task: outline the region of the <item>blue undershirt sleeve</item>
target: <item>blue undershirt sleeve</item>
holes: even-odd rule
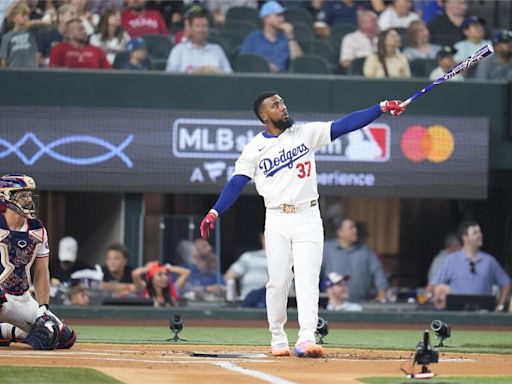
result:
[[[241,175],[234,175],[225,186],[213,208],[215,210],[218,212],[219,216],[226,211],[232,206],[239,196],[247,184],[250,180],[249,176]]]
[[[331,142],[343,135],[353,131],[364,127],[379,117],[382,113],[379,103],[375,105],[366,109],[353,112],[340,119],[333,121],[331,125]]]

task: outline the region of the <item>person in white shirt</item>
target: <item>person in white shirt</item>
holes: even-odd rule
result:
[[[267,315],[271,334],[271,355],[276,356],[290,356],[288,337],[284,329],[287,319],[287,300],[293,276],[295,281],[299,327],[299,336],[292,353],[299,357],[323,357],[324,349],[315,343],[315,334],[318,318],[319,285],[324,239],[323,226],[318,203],[315,151],[345,134],[364,127],[387,111],[396,117],[405,110],[400,100],[383,101],[334,121],[296,124],[289,113],[283,99],[275,92],[264,92],[253,102],[253,110],[266,129],[257,135],[246,145],[236,163],[232,178],[227,183],[217,201],[200,223],[201,238],[207,239],[214,228],[216,219],[233,205],[249,181],[253,179],[258,193],[263,197],[266,208],[265,233],[266,250],[269,280],[266,286]]]
[[[382,31],[392,28],[407,28],[412,21],[419,19],[418,15],[412,11],[412,7],[411,0],[394,0],[392,4],[386,8],[386,10],[381,13],[378,20],[379,26]]]
[[[175,46],[171,51],[167,63],[166,72],[185,73],[232,73],[232,69],[228,60],[221,46],[207,42],[209,34],[209,22],[206,14],[200,12],[191,14],[189,19],[190,33],[188,40]]]
[[[342,40],[340,51],[339,65],[343,68],[348,70],[354,59],[366,57],[376,51],[377,43],[377,38],[379,31],[377,15],[371,11],[361,11],[358,15],[358,29],[354,32],[347,34]]]
[[[465,59],[484,46],[491,43],[490,41],[484,39],[485,33],[484,27],[485,21],[477,16],[469,16],[463,23],[461,27],[466,38],[468,39],[457,42],[454,47],[457,51],[454,57],[456,62],[459,62]]]
[[[438,52],[437,57],[438,66],[430,73],[429,78],[431,80],[436,80],[444,75],[449,69],[453,68],[456,64],[454,56],[457,52],[453,47],[445,46]],[[449,79],[449,81],[463,81],[464,77],[460,74],[457,74]]]

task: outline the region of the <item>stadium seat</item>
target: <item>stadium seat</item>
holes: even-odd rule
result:
[[[415,59],[409,62],[412,77],[429,77],[431,72],[437,65],[436,60],[426,59]]]
[[[152,59],[167,59],[171,50],[173,45],[170,39],[166,36],[158,34],[151,34],[142,36],[149,54]]]
[[[262,73],[270,73],[270,69],[267,60],[263,56],[250,54],[246,54],[242,55],[238,55],[233,59],[232,64],[234,72],[239,72]]]
[[[246,7],[244,6],[235,6],[228,9],[225,18],[226,22],[231,21],[248,21],[256,25],[260,25],[260,20],[257,8]]]
[[[295,22],[299,22],[308,25],[312,26],[314,22],[314,18],[313,18],[312,14],[302,7],[291,7],[286,10],[284,14],[285,20],[290,23],[295,24]]]
[[[348,69],[347,74],[350,75],[356,75],[363,76],[363,68],[366,58],[356,58],[352,63]]]
[[[314,55],[305,55],[295,59],[291,61],[289,71],[291,73],[319,74],[331,74],[332,70],[331,66],[328,61],[324,58],[320,56]]]
[[[344,36],[349,33],[356,31],[357,27],[351,24],[336,24],[332,26],[331,33],[329,39],[332,46],[335,51],[339,52],[341,47],[341,42]]]
[[[330,44],[324,40],[315,38],[311,40],[303,40],[299,41],[299,45],[300,45],[302,49],[304,54],[309,55],[316,55],[321,56],[329,62],[333,68],[337,66],[339,53],[334,51]]]
[[[294,35],[297,40],[311,40],[315,38],[314,32],[312,27],[311,25],[299,22],[293,22],[292,24],[294,27]]]
[[[119,69],[125,65],[129,60],[129,52],[124,52],[124,51],[116,54],[112,67],[115,69]]]

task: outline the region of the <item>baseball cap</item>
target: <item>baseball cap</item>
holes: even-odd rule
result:
[[[337,272],[332,272],[328,274],[326,282],[326,286],[327,288],[347,281],[350,279],[350,275],[342,275]]]
[[[129,52],[133,52],[133,51],[141,48],[145,48],[145,44],[143,39],[140,37],[136,38],[134,38],[128,41],[127,45],[126,46],[126,51]]]
[[[58,253],[58,257],[60,261],[67,262],[72,262],[72,263],[76,262],[77,257],[78,245],[77,240],[72,237],[68,236],[62,238],[59,243]]]
[[[507,42],[512,41],[512,31],[508,30],[503,30],[501,31],[496,33],[493,38],[493,43],[496,44],[503,42]]]
[[[463,30],[467,28],[471,25],[475,23],[478,23],[482,25],[485,25],[485,20],[474,15],[467,17],[463,22],[461,26],[461,27]]]
[[[167,270],[166,266],[162,265],[158,262],[153,262],[149,268],[147,272],[146,277],[148,281],[152,279],[156,273],[160,271],[160,270],[167,271]]]
[[[458,51],[458,50],[450,46],[443,46],[439,51],[437,54],[437,59],[439,59],[452,55],[452,56],[456,54]]]
[[[259,13],[259,17],[262,19],[272,14],[279,14],[283,13],[286,9],[281,6],[277,1],[267,1],[261,8]]]

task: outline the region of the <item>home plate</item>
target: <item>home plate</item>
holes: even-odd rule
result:
[[[268,356],[263,353],[242,353],[232,352],[228,353],[222,352],[191,352],[189,356],[196,357],[221,358],[250,358],[248,359],[255,358],[267,358]]]

